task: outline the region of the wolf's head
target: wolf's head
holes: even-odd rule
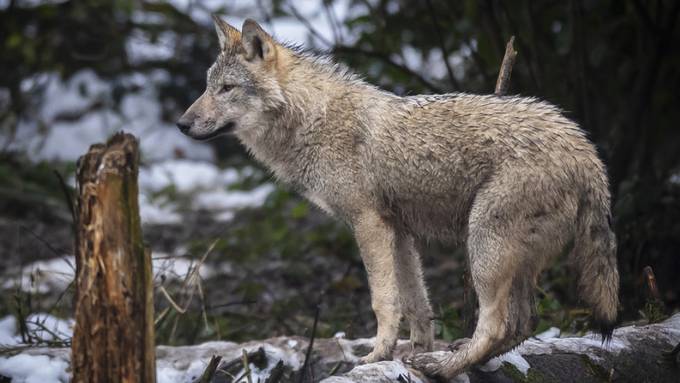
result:
[[[213,16],[221,51],[216,61],[208,71],[206,90],[189,108],[176,124],[183,133],[195,139],[204,140],[226,133],[233,133],[239,136],[259,133],[268,126],[265,119],[283,104],[284,100],[280,82],[278,66],[285,60],[285,48],[277,43],[254,21],[249,19],[244,22],[241,32],[217,17]]]

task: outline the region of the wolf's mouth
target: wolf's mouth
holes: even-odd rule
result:
[[[198,137],[194,137],[195,139],[203,141],[209,140],[216,137],[220,135],[227,134],[233,132],[235,126],[235,122],[227,122],[227,123],[210,133],[206,135]]]

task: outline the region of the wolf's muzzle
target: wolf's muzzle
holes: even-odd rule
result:
[[[180,118],[180,119],[181,120],[177,121],[176,125],[182,133],[186,134],[189,130],[191,127],[191,123]]]

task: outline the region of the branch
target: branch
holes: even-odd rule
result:
[[[306,351],[305,360],[301,369],[300,374],[298,378],[298,383],[302,383],[306,374],[307,368],[310,360],[314,342],[316,334],[316,331],[320,313],[320,303],[317,303],[316,308],[314,320],[312,328],[312,331],[307,349]]]
[[[288,3],[288,7],[291,12],[308,30],[312,36],[316,38],[328,47],[331,47],[335,45],[321,34],[298,10],[292,3]]]
[[[512,71],[513,67],[517,54],[513,46],[515,36],[512,36],[508,42],[506,48],[503,60],[500,69],[497,81],[495,90],[495,94],[499,96],[506,94],[508,89]]]
[[[220,362],[222,358],[221,356],[213,355],[209,363],[203,373],[199,379],[194,382],[197,383],[207,383],[211,382],[214,376]]]

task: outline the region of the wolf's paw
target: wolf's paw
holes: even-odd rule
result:
[[[373,351],[366,355],[360,358],[358,364],[362,365],[382,361],[388,360],[392,360],[392,356],[391,353],[381,352],[377,350],[373,350]]]
[[[445,377],[443,373],[444,372],[443,368],[446,362],[450,357],[452,353],[441,351],[434,352],[430,352],[411,355],[403,359],[404,363],[418,370],[431,377]]]
[[[470,342],[470,338],[459,338],[454,341],[450,344],[448,345],[448,349],[453,352],[457,351],[458,350],[464,345]]]

